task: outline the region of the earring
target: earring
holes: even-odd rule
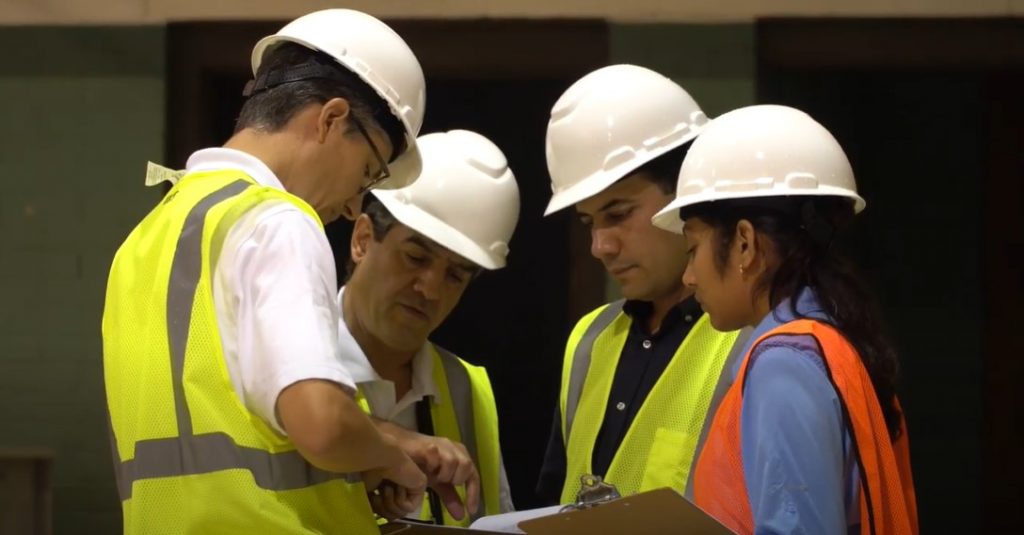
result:
[[[744,275],[744,268],[742,264],[738,266],[742,276],[743,273]]]

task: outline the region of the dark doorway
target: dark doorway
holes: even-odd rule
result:
[[[1020,379],[1024,339],[1021,334],[1024,267],[1020,250],[1024,225],[1023,162],[1024,24],[1020,21],[767,20],[758,23],[758,102],[789,104],[809,112],[833,132],[848,153],[868,206],[846,244],[867,273],[882,302],[888,329],[903,359],[902,399],[906,411],[922,532],[1003,532],[1016,528],[1015,504],[1019,503],[1022,441],[1018,414],[1022,398],[1012,378]]]
[[[607,24],[596,21],[534,22],[521,21],[398,21],[391,24],[407,40],[423,64],[428,83],[428,109],[422,133],[461,128],[482,132],[503,149],[518,180],[523,203],[507,269],[479,276],[433,339],[472,362],[488,367],[498,404],[504,458],[517,508],[538,506],[533,491],[547,438],[558,387],[565,341],[575,320],[603,301],[604,275],[599,264],[589,257],[589,237],[565,213],[549,218],[540,217],[551,193],[544,156],[544,134],[549,111],[557,98],[576,78],[608,62]],[[168,165],[182,166],[190,153],[200,147],[221,145],[230,135],[242,100],[241,89],[249,77],[248,52],[257,39],[276,30],[282,23],[187,23],[168,26]],[[349,223],[330,224],[326,231],[334,249],[340,278],[348,258]]]
[[[571,328],[568,292],[570,277],[569,217],[541,218],[551,192],[544,157],[543,138],[551,105],[572,81],[552,79],[482,81],[442,79],[429,81],[434,96],[425,126],[425,132],[464,128],[480,132],[503,149],[518,180],[522,199],[520,220],[512,242],[508,266],[500,271],[482,274],[468,289],[459,305],[434,337],[435,341],[475,363],[487,366],[494,388],[499,411],[503,453],[517,507],[533,507],[533,489],[542,458],[558,388],[564,345]]]

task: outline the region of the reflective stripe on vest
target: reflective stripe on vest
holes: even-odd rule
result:
[[[498,434],[497,414],[490,383],[483,368],[471,365],[445,349],[433,344],[429,344],[436,352],[434,362],[436,367],[439,362],[442,375],[435,373],[434,378],[440,390],[446,390],[448,403],[431,404],[431,416],[433,420],[435,435],[459,441],[464,445],[477,468],[480,476],[480,502],[482,507],[460,521],[453,518],[444,510],[443,515],[445,525],[466,527],[473,521],[483,516],[501,512],[499,503],[501,458]],[[429,516],[426,501],[421,515]]]
[[[115,469],[119,493],[122,500],[131,499],[132,483],[145,479],[202,474],[231,469],[245,469],[251,472],[257,486],[269,490],[289,490],[307,487],[343,477],[350,482],[360,481],[359,477],[327,472],[313,467],[296,451],[275,454],[260,450],[236,445],[227,434],[209,433],[203,435],[141,441],[136,444],[135,458],[119,463],[115,458]]]
[[[433,379],[438,389],[439,401],[430,403],[430,416],[432,420],[434,436],[443,437],[463,444],[478,470],[480,477],[480,509],[467,515],[462,521],[451,517],[447,510],[442,511],[442,517],[445,525],[466,527],[479,517],[500,513],[500,470],[501,458],[498,432],[497,413],[490,384],[484,368],[471,365],[440,346],[427,344],[432,349]],[[372,408],[360,390],[355,397],[366,414],[372,414]],[[432,518],[429,501],[424,499],[420,511],[420,520],[428,520]],[[465,499],[463,488],[456,488],[460,496]]]
[[[132,460],[121,461],[111,423],[110,432],[118,490],[122,501],[131,499],[133,483],[146,479],[205,474],[224,470],[243,469],[250,472],[257,486],[264,489],[279,491],[298,489],[338,479],[356,483],[360,476],[328,472],[313,467],[295,450],[275,453],[236,444],[226,433],[206,433],[198,435],[193,434],[192,416],[185,398],[183,383],[185,359],[194,302],[202,268],[202,244],[207,213],[216,205],[240,194],[254,184],[245,180],[237,180],[209,194],[192,208],[186,218],[177,243],[171,268],[167,298],[167,328],[174,407],[179,436],[136,441]]]
[[[376,533],[364,486],[343,475],[316,470],[298,455],[295,444],[245,407],[232,384],[222,346],[220,322],[216,312],[214,286],[217,261],[226,236],[247,213],[260,222],[260,211],[284,202],[303,212],[319,227],[320,219],[309,204],[283,190],[262,186],[240,171],[225,169],[192,173],[182,178],[133,230],[115,254],[108,281],[103,317],[104,379],[112,441],[126,534],[215,532],[224,534],[266,532],[297,534],[320,533]]]
[[[667,486],[684,493],[702,429],[709,424],[706,416],[725,363],[732,352],[737,333],[722,333],[712,328],[706,315],[702,315],[682,342],[664,371],[643,401],[617,449],[604,478],[626,495]],[[619,357],[629,335],[632,319],[621,311],[625,302],[619,301],[596,310],[580,321],[570,338],[566,351],[561,398],[563,435],[566,448],[567,470],[561,498],[562,503],[572,502],[579,487],[579,477],[590,471],[594,445],[602,424]]]
[[[568,444],[569,438],[579,401],[590,365],[594,344],[597,338],[615,319],[623,309],[625,300],[619,300],[607,305],[587,328],[583,336],[574,351],[565,407],[563,437],[564,442]]]
[[[459,359],[455,355],[441,347],[435,345],[443,367],[452,404],[462,442],[474,462],[479,466],[479,457],[477,452],[476,435],[473,412],[472,387],[468,374]]]
[[[744,356],[744,350],[753,333],[753,328],[747,327],[739,331],[731,349],[722,367],[722,371],[719,375],[719,379],[709,405],[708,413],[695,448],[690,473],[692,475],[713,423],[713,416],[732,384],[732,371],[736,365]],[[693,477],[688,477],[684,494],[687,499],[693,501]]]
[[[745,534],[755,533],[756,528],[745,480],[740,436],[743,394],[751,361],[750,357],[764,340],[779,335],[811,335],[817,344],[827,377],[839,400],[845,425],[853,444],[852,452],[857,462],[861,486],[859,495],[860,511],[859,521],[862,535],[910,535],[918,533],[916,502],[909,460],[909,448],[905,425],[901,416],[899,438],[893,443],[869,375],[853,345],[832,326],[814,320],[796,320],[777,327],[758,339],[747,353],[735,381],[715,414],[705,450],[701,452],[693,474],[695,503],[734,532]]]

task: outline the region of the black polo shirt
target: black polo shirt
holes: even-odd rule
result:
[[[622,309],[633,321],[616,368],[601,428],[597,436],[593,451],[592,464],[593,473],[604,477],[617,450],[643,402],[703,312],[692,296],[671,309],[662,321],[660,329],[653,334],[648,331],[646,324],[653,311],[653,304],[642,301],[627,301]],[[566,475],[566,453],[562,435],[559,409],[556,403],[552,428],[536,491],[545,503],[555,504],[559,502]]]

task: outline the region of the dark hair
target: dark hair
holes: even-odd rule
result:
[[[368,85],[353,72],[343,67],[327,55],[295,43],[284,43],[269,51],[261,64],[255,79],[247,85],[246,94],[250,95],[243,105],[234,131],[250,128],[271,132],[279,131],[302,108],[312,103],[323,104],[333,98],[344,98],[349,104],[353,117],[369,126],[375,126],[386,134],[394,147],[393,158],[405,149],[405,127],[391,111],[387,103]]]
[[[647,179],[659,187],[662,192],[670,195],[675,193],[680,168],[692,142],[690,141],[665,153],[646,163],[641,166],[626,176],[632,176],[638,173],[645,173]]]
[[[816,197],[775,197],[760,199],[727,200],[703,203],[681,209],[680,216],[684,218],[698,218],[713,228],[714,238],[713,246],[715,264],[719,273],[724,273],[737,224],[742,220],[748,220],[759,234],[769,239],[780,261],[774,273],[765,274],[758,283],[758,291],[768,290],[770,306],[774,309],[784,299],[794,296],[801,288],[808,287],[814,291],[825,312],[856,349],[870,377],[892,439],[897,438],[900,431],[900,412],[896,404],[895,389],[899,368],[896,352],[882,332],[878,305],[868,287],[852,264],[832,246],[833,236],[853,218],[852,200],[839,197]],[[793,316],[802,317],[793,298],[790,304]]]
[[[371,221],[372,225],[374,240],[381,243],[386,236],[398,222],[397,220],[378,198],[371,194],[364,195],[364,197],[361,207],[361,213],[367,215]]]
[[[387,208],[375,196],[367,194],[364,198],[361,207],[361,213],[365,214],[370,218],[373,235],[373,240],[379,243],[383,241],[387,235],[399,222]],[[353,275],[356,268],[356,265],[352,259],[348,258],[346,264],[346,271],[345,282],[349,281]],[[482,270],[478,265],[473,269],[472,278],[474,278],[480,274]]]
[[[366,194],[361,205],[361,213],[367,215],[371,222],[371,227],[374,241],[378,242],[382,242],[386,236],[394,227],[398,222],[388,209],[373,194]],[[346,267],[345,282],[347,283],[353,275],[356,268],[355,262],[349,257],[346,262]]]

